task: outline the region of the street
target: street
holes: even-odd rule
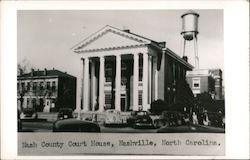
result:
[[[20,132],[52,132],[52,130],[53,122],[45,121],[23,121],[22,124],[22,131]],[[106,127],[102,125],[100,125],[101,131],[101,133],[154,133],[158,130],[156,129],[147,129],[143,128],[139,129],[135,129],[130,127],[124,126],[114,126]]]

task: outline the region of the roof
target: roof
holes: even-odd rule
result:
[[[96,32],[92,34],[77,44],[72,47],[72,48],[75,53],[83,53],[84,51],[89,52],[91,52],[95,50],[95,49],[88,49],[84,50],[83,48],[97,39],[103,35],[108,32],[112,32],[128,38],[133,40],[138,43],[132,44],[131,43],[130,47],[134,47],[142,45],[147,45],[151,46],[161,52],[164,50],[168,52],[165,52],[170,56],[186,66],[190,69],[193,69],[193,66],[184,60],[182,58],[172,51],[170,49],[166,48],[166,43],[164,42],[158,42],[148,38],[131,32],[128,29],[124,30],[119,29],[112,26],[106,25],[106,26],[102,28]],[[112,47],[106,48],[96,49],[96,51],[98,51],[102,49],[116,49],[116,48],[120,49],[123,47],[121,46],[115,46],[117,47]]]
[[[182,19],[184,16],[192,14],[198,17],[199,17],[199,14],[193,11],[194,10],[190,10],[188,11],[181,16]]]
[[[32,76],[32,72],[24,74],[17,76],[18,79],[24,79],[28,78],[26,79],[33,78],[51,78],[62,77],[73,78],[77,78],[73,76],[68,74],[65,72],[64,72],[54,69],[51,70],[41,70],[33,71],[33,75]],[[46,71],[46,75],[45,73]]]
[[[160,47],[159,42],[157,42],[153,40],[131,32],[128,30],[123,30],[116,28],[112,26],[106,25],[106,26],[102,28],[96,32],[92,34],[83,40],[72,47],[72,50],[73,48],[74,52],[77,52],[95,40],[99,37],[101,36],[105,33],[109,31],[111,31],[115,33],[119,34],[123,36],[131,39],[138,42],[141,45],[150,44],[155,46]]]

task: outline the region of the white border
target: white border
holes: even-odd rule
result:
[[[1,6],[1,155],[3,159],[61,159],[70,159],[66,156],[36,157],[31,156],[25,157],[17,157],[17,144],[16,119],[12,119],[16,116],[16,67],[17,59],[16,55],[17,51],[17,42],[16,34],[17,20],[16,11],[20,9],[25,10],[40,10],[44,9],[48,10],[70,10],[74,9],[79,10],[102,9],[184,9],[224,9],[224,37],[225,47],[224,51],[225,63],[225,73],[226,125],[226,156],[216,158],[234,159],[243,158],[249,158],[249,67],[248,63],[249,59],[249,30],[249,23],[248,19],[249,13],[248,2],[244,0],[230,1],[223,0],[219,1],[150,1],[145,1],[59,1],[2,1]],[[102,158],[109,159],[138,159],[143,157],[141,156],[94,156],[75,156],[70,158],[79,159],[85,158],[92,159],[98,159]],[[158,159],[172,158],[193,159],[194,157],[167,156],[157,156]],[[216,157],[195,157],[201,159],[214,158]],[[142,159],[154,158],[151,156],[147,156]]]

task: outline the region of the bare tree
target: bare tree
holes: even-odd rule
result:
[[[27,59],[23,59],[22,61],[17,64],[17,75],[20,76],[27,73],[31,71],[32,67],[33,68],[31,64]],[[20,108],[22,112],[23,110],[23,106],[24,96],[29,92],[29,88],[27,88],[24,84],[23,87],[21,82],[21,87],[20,85],[18,89],[17,87],[17,93],[19,97],[18,99],[20,102]]]

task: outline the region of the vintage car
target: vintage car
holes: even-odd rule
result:
[[[38,115],[34,108],[24,108],[20,115],[20,120],[36,120],[38,117]]]
[[[73,118],[73,110],[70,108],[60,108],[58,114],[57,119],[60,120],[64,119]]]
[[[100,128],[98,124],[88,121],[79,120],[71,118],[70,119],[66,119],[58,120],[53,123],[53,132],[100,132]]]
[[[104,124],[105,126],[116,125],[121,125],[127,122],[122,118],[121,112],[113,109],[109,109],[105,111],[105,117]]]
[[[176,111],[163,111],[159,118],[154,120],[154,124],[156,128],[158,128],[166,126],[176,126],[183,125],[185,122],[185,118],[184,114],[181,113]]]
[[[131,114],[131,115],[127,120],[128,125],[134,128],[152,128],[154,127],[152,119],[149,114],[149,112],[145,111],[133,111]]]

